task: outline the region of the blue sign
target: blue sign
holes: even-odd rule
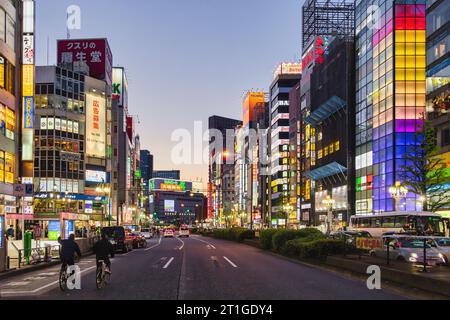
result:
[[[33,129],[34,127],[34,97],[24,97],[23,114],[23,128],[26,129]]]
[[[4,218],[3,216],[0,216],[0,248],[4,247],[3,246],[4,232],[3,228]]]
[[[72,221],[65,221],[65,238],[68,239],[70,234],[74,233],[74,222]]]

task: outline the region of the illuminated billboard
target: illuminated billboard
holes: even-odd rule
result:
[[[300,63],[281,63],[277,68],[274,73],[274,78],[275,78],[280,75],[285,74],[301,74],[302,72],[302,64]]]
[[[265,109],[265,94],[262,92],[248,92],[247,95],[244,100],[243,107],[244,110],[243,123],[244,128],[249,122],[253,120],[255,115],[259,113],[263,113]]]
[[[182,192],[191,191],[193,190],[193,186],[192,182],[168,179],[162,179],[156,178],[158,179],[154,179],[150,180],[149,185],[149,190],[156,190],[167,191]]]
[[[175,212],[175,201],[173,200],[164,200],[164,211],[167,212]]]
[[[94,95],[87,93],[86,96],[86,154],[93,157],[105,159],[106,155],[106,115],[105,98],[100,96]]]
[[[104,183],[106,182],[106,172],[102,171],[86,170],[86,177],[85,179],[87,182]]]
[[[127,105],[127,80],[125,72],[123,68],[113,68],[113,88],[112,99],[118,101],[118,105],[122,106]]]
[[[113,60],[111,51],[107,39],[71,39],[69,40],[58,40],[57,45],[57,58],[59,64],[63,63],[71,64],[75,62],[85,62],[89,67],[89,75],[97,79],[104,80],[110,87],[112,84],[112,80]]]

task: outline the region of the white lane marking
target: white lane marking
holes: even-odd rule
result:
[[[27,295],[34,294],[45,289],[58,284],[59,286],[59,280],[58,280],[31,291],[19,291],[7,292],[9,291],[4,292],[0,292],[2,294],[0,295],[6,296],[6,295],[10,296],[21,295]],[[96,269],[96,266],[93,266],[81,271],[81,274],[83,274],[91,270]]]
[[[181,247],[177,248],[177,249],[181,251],[184,247],[185,245],[184,241],[178,238],[175,238],[182,243]]]
[[[196,237],[193,237],[191,238],[197,241],[199,241],[203,243],[207,244],[207,248],[209,246],[211,248],[216,249],[216,247],[210,243],[201,239],[197,239]]]
[[[30,284],[32,282],[30,281],[24,281],[20,282],[14,282],[8,283],[4,286],[6,287],[10,287],[25,286]]]
[[[38,276],[42,276],[47,277],[54,276],[58,274],[57,272],[49,272],[47,273],[42,273],[38,274]]]
[[[233,267],[236,268],[239,267],[231,261],[231,260],[224,256],[223,258]]]
[[[147,251],[148,251],[160,245],[161,243],[162,238],[160,236],[159,241],[159,242],[151,247],[150,247],[144,250]]]
[[[174,259],[174,257],[173,257],[164,265],[163,269],[167,269]]]

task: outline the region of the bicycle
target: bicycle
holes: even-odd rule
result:
[[[97,289],[100,289],[104,287],[108,284],[110,283],[111,273],[109,269],[108,271],[110,272],[106,272],[107,267],[105,261],[103,260],[99,260],[97,265],[96,278],[96,283]]]
[[[70,275],[67,273],[68,265],[66,262],[63,262],[63,263],[60,270],[59,277],[59,284],[61,291],[65,292],[67,289],[67,282],[70,277],[75,273],[75,269]],[[74,263],[78,263],[80,259],[76,257],[74,259]]]

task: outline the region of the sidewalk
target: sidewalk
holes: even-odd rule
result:
[[[42,270],[53,266],[58,265],[62,262],[59,260],[54,260],[54,261],[47,263],[40,263],[38,264],[21,267],[20,269],[17,268],[8,270],[0,273],[0,280],[3,280],[12,277],[20,275],[29,273],[35,271]]]

